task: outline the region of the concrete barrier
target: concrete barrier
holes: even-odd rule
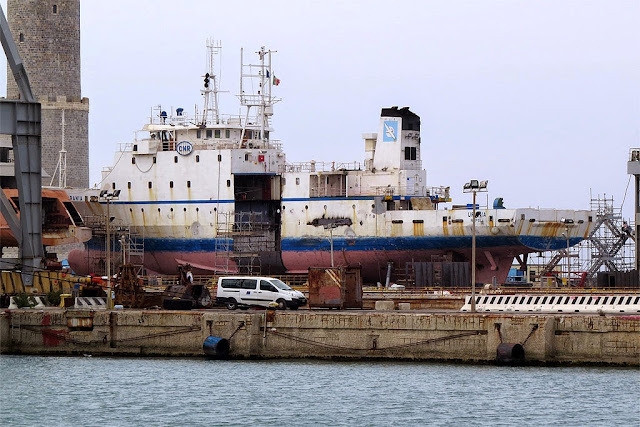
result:
[[[380,311],[389,311],[394,310],[395,306],[395,305],[394,301],[380,300],[375,302],[375,310]]]
[[[329,358],[415,360],[436,360],[495,363],[500,345],[511,342],[513,351],[519,344],[527,355],[523,363],[542,364],[603,364],[640,366],[640,316],[537,314],[440,313],[388,311],[278,311],[267,317],[263,311],[229,312],[225,310],[179,311],[145,310],[84,310],[49,308],[39,309],[4,310],[0,314],[0,353],[62,355],[88,353],[96,355],[141,356],[178,356],[205,357],[203,342],[211,336],[229,341],[229,358]],[[520,354],[510,351],[511,360]]]
[[[407,311],[411,310],[411,304],[409,303],[404,303],[400,302],[399,304],[398,302],[398,310],[403,311]]]

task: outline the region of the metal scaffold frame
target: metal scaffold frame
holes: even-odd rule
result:
[[[215,248],[216,262],[215,266],[216,272],[228,272],[237,270],[238,274],[258,274],[262,273],[261,253],[274,251],[276,246],[274,233],[271,229],[271,224],[262,212],[218,212],[216,227],[216,244]]]
[[[544,280],[545,276],[552,275],[560,279],[566,279],[566,284],[570,286],[586,287],[595,287],[598,272],[604,271],[611,272],[621,272],[633,270],[635,263],[635,236],[633,224],[629,221],[624,220],[622,214],[622,207],[615,207],[613,197],[604,196],[591,197],[590,208],[596,215],[594,219],[594,228],[590,235],[578,245],[572,248],[543,253],[539,257],[542,267],[539,273],[540,279]]]
[[[111,222],[111,248],[119,248],[119,251],[110,251],[110,260],[112,265],[117,266],[124,264],[129,264],[133,265],[135,273],[139,276],[144,275],[144,236],[136,231],[136,227],[126,225],[121,221],[114,218]],[[85,217],[85,224],[92,229],[93,238],[100,239],[106,253],[106,216],[100,215]],[[98,275],[106,275],[106,256],[104,253],[89,251],[88,256],[88,264],[94,267],[94,273]]]

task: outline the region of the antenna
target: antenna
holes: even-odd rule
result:
[[[272,84],[275,79],[271,65],[271,54],[278,52],[269,50],[262,46],[259,51],[255,52],[259,58],[259,64],[244,64],[243,48],[241,52],[240,93],[238,96],[242,105],[247,108],[246,115],[243,125],[242,135],[245,135],[245,131],[248,121],[251,107],[257,107],[256,118],[256,122],[260,127],[260,138],[263,144],[267,142],[265,131],[269,126],[269,119],[273,114],[273,104],[281,100],[272,96]],[[249,85],[252,89],[257,81],[257,93],[246,93],[245,90]]]
[[[206,127],[210,112],[214,123],[219,123],[218,90],[218,80],[214,71],[215,61],[214,56],[220,54],[222,49],[221,42],[208,39],[206,44],[208,53],[207,63],[208,67],[208,70],[203,77],[204,81],[204,89],[200,90],[204,97],[204,104],[201,125]]]

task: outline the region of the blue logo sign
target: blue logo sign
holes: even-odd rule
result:
[[[383,123],[384,128],[383,131],[383,142],[396,142],[398,134],[398,121],[389,121],[385,120]]]
[[[190,142],[186,141],[180,141],[176,146],[176,150],[180,155],[185,156],[189,155],[193,150],[193,146]]]

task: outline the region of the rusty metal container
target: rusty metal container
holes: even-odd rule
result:
[[[362,296],[362,280],[360,267],[337,267],[333,268],[313,267],[309,269],[309,308],[336,308],[340,309],[349,308],[362,308],[363,299]]]

